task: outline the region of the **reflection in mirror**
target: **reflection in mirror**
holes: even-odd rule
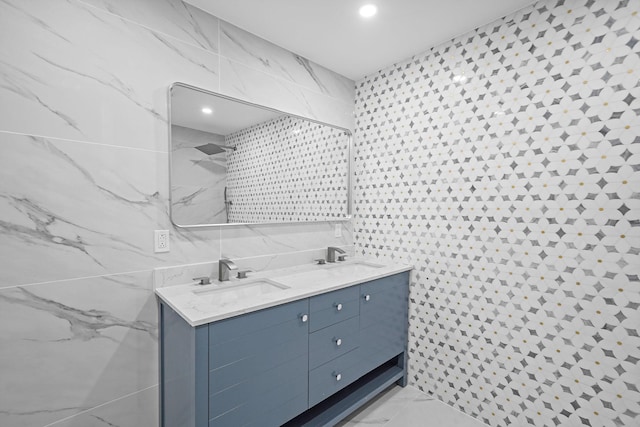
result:
[[[338,220],[350,217],[350,158],[351,136],[347,130],[279,112],[176,82],[170,89],[170,151],[171,217],[174,225],[186,227],[223,224],[296,222]]]

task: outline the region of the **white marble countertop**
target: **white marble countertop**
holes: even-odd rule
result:
[[[198,285],[194,283],[172,286],[156,289],[157,296],[174,310],[192,326],[197,326],[293,301],[332,291],[405,271],[411,270],[413,266],[401,264],[388,265],[376,261],[363,259],[352,260],[322,265],[310,264],[250,274],[247,279],[238,279],[234,278],[227,282],[220,282],[213,278],[211,285]]]

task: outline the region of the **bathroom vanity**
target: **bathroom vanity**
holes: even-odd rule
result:
[[[305,266],[274,271],[260,277],[233,281],[226,285],[180,285],[156,290],[160,299],[161,367],[161,418],[163,427],[270,426],[332,426],[394,383],[406,385],[406,356],[409,278],[409,266],[388,266],[360,261],[348,261],[325,266]]]

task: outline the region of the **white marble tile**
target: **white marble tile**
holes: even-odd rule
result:
[[[171,175],[171,196],[172,218],[174,223],[182,225],[214,224],[227,223],[227,215],[224,197],[227,181],[227,156],[226,152],[210,155],[206,155],[194,147],[212,142],[217,138],[222,139],[218,142],[224,145],[224,138],[220,135],[216,135],[178,126],[172,126]]]
[[[205,224],[227,224],[227,214],[224,202],[224,180],[221,185],[219,181],[208,187],[186,186],[172,185],[172,217],[174,223],[183,226]]]
[[[0,364],[2,371],[0,378],[0,426],[42,426],[123,396],[157,384],[157,304],[151,289],[151,271],[141,273],[117,275],[6,289],[0,290]]]
[[[327,248],[329,246],[338,246],[351,245],[353,241],[350,221],[343,222],[333,222],[261,225],[235,226],[228,226],[221,229],[221,244],[222,256],[226,258],[245,258],[265,255]],[[334,237],[335,225],[339,226],[342,231],[342,237]]]
[[[424,427],[484,427],[484,424],[439,401],[411,386],[404,387],[394,386],[384,392],[358,411],[337,425],[339,427],[350,427],[370,425],[376,426],[397,427],[417,426]]]
[[[409,404],[399,413],[388,422],[384,427],[405,427],[410,426],[433,427],[485,427],[485,424],[453,408],[438,400],[429,400],[420,402],[416,404]]]
[[[218,58],[216,54],[166,36],[74,0],[55,2],[42,1],[30,2],[8,0],[0,4],[0,38],[4,40],[20,40],[20,43],[0,43],[0,75],[5,83],[0,88],[0,130],[163,151],[168,150],[167,123],[167,89],[172,82],[181,81],[215,90],[219,87]]]
[[[220,91],[224,94],[259,104],[265,105],[278,110],[327,123],[352,130],[354,127],[353,104],[344,102],[332,97],[313,91],[305,89],[298,85],[253,69],[238,62],[220,57]]]
[[[288,80],[306,88],[338,99],[346,103],[352,103],[355,97],[355,83],[351,80],[310,61],[296,54],[271,43],[229,23],[220,21],[220,51],[221,55],[257,70]]]
[[[166,154],[108,146],[32,137],[0,132],[0,210],[3,214],[0,223],[3,239],[0,249],[0,287],[112,273],[149,269],[169,262],[182,263],[208,260],[219,255],[219,230],[208,229],[199,231],[172,229],[168,216],[166,165]],[[171,252],[159,254],[153,252],[153,229],[171,229]]]
[[[337,427],[350,427],[362,425],[385,425],[409,406],[420,404],[433,399],[431,397],[410,386],[402,387],[394,385],[356,412],[338,424]]]
[[[216,261],[169,266],[158,267],[154,269],[153,280],[155,289],[171,286],[181,285],[193,282],[193,279],[199,277],[209,277],[213,279],[217,276],[217,268],[218,264],[216,259]]]
[[[327,259],[327,248],[323,248],[284,253],[271,254],[246,258],[241,258],[234,260],[240,269],[249,269],[255,272],[262,272],[275,269],[278,269],[307,264],[313,264],[317,260],[321,258]],[[347,253],[350,258],[354,256],[354,245],[337,245]],[[249,277],[253,274],[249,272]]]
[[[159,423],[158,396],[158,385],[114,401],[86,412],[77,415],[65,420],[51,424],[52,427],[158,427]]]
[[[84,3],[88,4],[144,26],[156,31],[214,52],[219,52],[218,39],[218,33],[219,21],[216,17],[180,0],[78,0]]]

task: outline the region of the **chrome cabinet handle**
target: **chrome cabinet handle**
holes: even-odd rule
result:
[[[335,304],[335,306],[337,311],[341,311],[343,307],[341,303],[339,303]]]
[[[334,343],[335,341],[336,346],[341,346],[342,342],[343,341],[339,338],[334,338]]]
[[[371,297],[368,293],[367,295],[364,296],[364,300],[367,301],[369,301]]]
[[[306,323],[308,320],[308,315],[306,314],[302,314],[301,313],[300,318],[303,323]]]
[[[342,377],[340,373],[336,373],[334,372],[333,374],[336,380],[336,381],[340,381]]]

